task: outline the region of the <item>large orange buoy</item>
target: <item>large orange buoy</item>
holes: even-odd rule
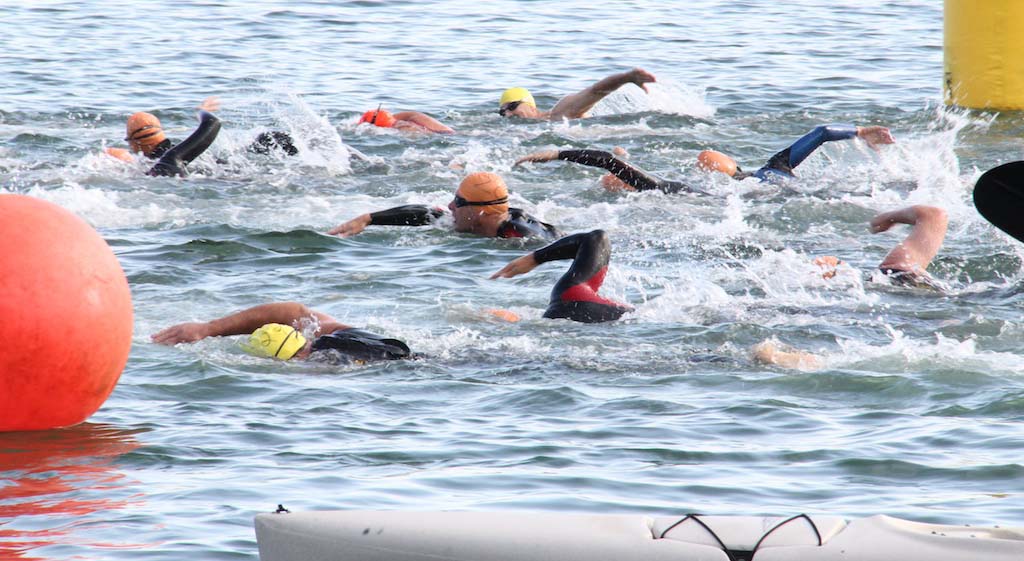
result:
[[[78,424],[98,409],[112,392],[125,365],[130,348],[133,324],[131,297],[125,274],[109,246],[85,221],[54,204],[24,195],[0,195],[0,329],[0,431],[50,429]]]

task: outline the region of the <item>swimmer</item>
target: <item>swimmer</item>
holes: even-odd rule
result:
[[[166,137],[159,119],[150,113],[138,112],[131,115],[126,124],[126,137],[132,153],[140,153],[147,158],[157,160],[156,164],[146,173],[151,176],[183,176],[187,174],[187,164],[204,152],[214,141],[221,128],[220,120],[211,113],[219,108],[219,103],[215,97],[209,97],[198,107],[200,124],[196,130],[182,143],[175,145]],[[132,157],[126,150],[115,148],[106,148],[107,154],[125,161],[131,161]]]
[[[540,221],[517,208],[510,208],[508,204],[508,189],[503,179],[495,173],[477,172],[467,176],[461,183],[448,207],[454,219],[454,230],[488,237],[509,238],[536,237],[551,240],[561,237],[562,233],[555,227]],[[443,209],[424,205],[406,205],[385,210],[363,214],[329,230],[328,234],[346,237],[358,234],[370,225],[420,226],[430,224],[445,214]]]
[[[498,113],[503,117],[510,116],[537,120],[544,119],[551,120],[586,118],[590,109],[602,99],[624,85],[631,83],[648,92],[646,84],[656,82],[654,75],[640,68],[636,68],[629,71],[609,76],[576,93],[565,96],[549,111],[539,110],[533,97],[526,88],[516,87],[505,90],[500,97]]]
[[[131,115],[126,124],[126,136],[125,140],[129,142],[130,152],[119,148],[107,148],[105,153],[124,161],[132,161],[132,154],[139,154],[151,160],[158,160],[156,165],[149,171],[148,175],[159,176],[186,175],[186,165],[204,152],[216,138],[221,128],[221,123],[212,113],[221,107],[217,97],[207,97],[198,108],[200,123],[196,131],[181,143],[176,145],[166,137],[160,121],[155,115],[145,112],[138,112]],[[290,155],[298,154],[291,137],[287,133],[276,131],[261,133],[247,149],[252,153],[267,154],[276,149]]]
[[[698,155],[697,167],[705,171],[719,171],[739,180],[751,177],[770,182],[795,178],[793,170],[825,142],[854,138],[860,138],[874,149],[881,145],[895,142],[888,128],[879,126],[823,125],[814,129],[787,148],[773,156],[764,166],[753,172],[743,172],[733,159],[720,152],[705,150]],[[648,173],[626,162],[612,153],[598,150],[547,150],[528,155],[518,159],[515,164],[519,165],[528,162],[544,162],[556,160],[563,160],[607,170],[625,185],[614,184],[620,189],[640,191],[660,190],[666,193],[690,192],[705,193],[684,182],[664,179]]]
[[[406,111],[393,114],[379,107],[375,110],[369,110],[362,115],[357,124],[367,123],[381,128],[393,128],[410,132],[423,132],[445,134],[454,134],[454,130],[435,119],[423,113],[412,111]]]
[[[340,323],[330,316],[296,302],[280,302],[256,306],[209,322],[191,322],[174,325],[151,336],[153,342],[164,345],[195,342],[210,337],[249,334],[249,340],[241,346],[247,352],[256,356],[281,360],[322,358],[331,361],[360,362],[416,358],[406,344],[400,340],[386,338]],[[302,332],[313,329],[309,340]]]
[[[941,285],[936,282],[926,270],[940,249],[947,231],[948,219],[946,212],[938,207],[921,205],[916,205],[876,215],[870,222],[870,229],[873,234],[888,231],[894,224],[907,224],[912,226],[911,232],[884,257],[878,268],[889,279],[896,285],[925,288],[941,289]]]
[[[598,291],[605,278],[610,257],[610,244],[606,233],[602,230],[595,230],[588,233],[574,234],[560,239],[544,247],[512,261],[489,278],[509,278],[529,272],[542,263],[557,260],[573,259],[569,269],[557,282],[551,293],[550,301],[543,318],[563,318],[586,323],[594,323],[612,321],[633,310],[631,306],[599,296]]]
[[[894,224],[907,224],[913,226],[910,234],[884,257],[878,268],[891,283],[900,286],[943,291],[942,284],[933,279],[926,269],[937,254],[946,234],[948,219],[945,211],[937,207],[921,205],[915,205],[897,210],[880,213],[870,220],[870,229],[873,234],[888,231]],[[817,370],[823,368],[825,360],[820,356],[783,345],[775,340],[769,339],[754,346],[751,352],[755,361],[785,368],[804,370]],[[823,278],[830,279],[836,275],[836,267],[844,263],[834,256],[823,256],[814,259],[814,263],[824,271]]]

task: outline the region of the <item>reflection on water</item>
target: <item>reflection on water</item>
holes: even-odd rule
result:
[[[141,497],[128,495],[122,490],[133,482],[120,471],[117,461],[119,457],[138,448],[140,444],[134,437],[140,430],[124,430],[108,425],[87,423],[71,428],[47,431],[0,433],[0,559],[43,559],[32,554],[33,550],[54,544],[76,543],[75,528],[87,522],[89,516],[123,508],[141,501]],[[110,544],[92,544],[96,547],[110,547]]]

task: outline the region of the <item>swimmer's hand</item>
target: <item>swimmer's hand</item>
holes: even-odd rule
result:
[[[175,325],[167,328],[151,336],[153,342],[164,345],[173,345],[184,342],[193,342],[201,340],[211,335],[210,324],[206,322],[191,322]]]
[[[520,158],[515,162],[514,167],[529,162],[546,162],[558,159],[559,151],[557,150],[545,150],[543,151],[536,152]]]
[[[890,131],[887,127],[877,126],[868,126],[866,127],[857,127],[857,136],[866,142],[873,150],[878,150],[880,145],[891,144],[896,142]]]
[[[881,213],[873,217],[869,223],[869,226],[871,233],[875,234],[887,231],[895,224],[900,222],[897,218],[897,211],[890,211]]]
[[[214,96],[210,96],[204,100],[198,107],[199,110],[203,110],[212,113],[218,111],[221,107],[220,102],[218,97]]]
[[[337,235],[341,237],[347,237],[361,233],[372,221],[372,217],[368,212],[333,228],[327,232],[330,235]]]
[[[646,84],[656,82],[656,77],[652,74],[645,70],[640,68],[634,68],[629,74],[629,81],[641,88],[648,94],[649,90]]]
[[[497,272],[490,277],[491,280],[502,278],[509,278],[529,272],[538,266],[538,263],[534,257],[532,252],[510,262]]]

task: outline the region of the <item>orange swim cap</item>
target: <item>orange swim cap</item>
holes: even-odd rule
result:
[[[499,175],[488,172],[475,172],[464,178],[456,192],[456,196],[460,197],[466,201],[472,206],[478,207],[483,214],[500,214],[508,211],[508,190],[504,181]]]
[[[732,177],[737,171],[738,167],[735,161],[730,157],[720,152],[709,150],[703,150],[698,156],[698,168],[705,171],[719,171]]]
[[[369,123],[379,127],[383,127],[387,128],[391,127],[395,124],[396,120],[392,114],[385,110],[378,109],[376,110],[370,110],[364,113],[360,119],[358,124]]]
[[[131,115],[128,119],[126,127],[126,136],[125,140],[129,142],[132,151],[148,154],[166,138],[159,119],[150,113],[138,112]]]
[[[514,323],[520,321],[520,316],[511,310],[490,308],[483,310],[488,314],[496,318],[507,322]]]

